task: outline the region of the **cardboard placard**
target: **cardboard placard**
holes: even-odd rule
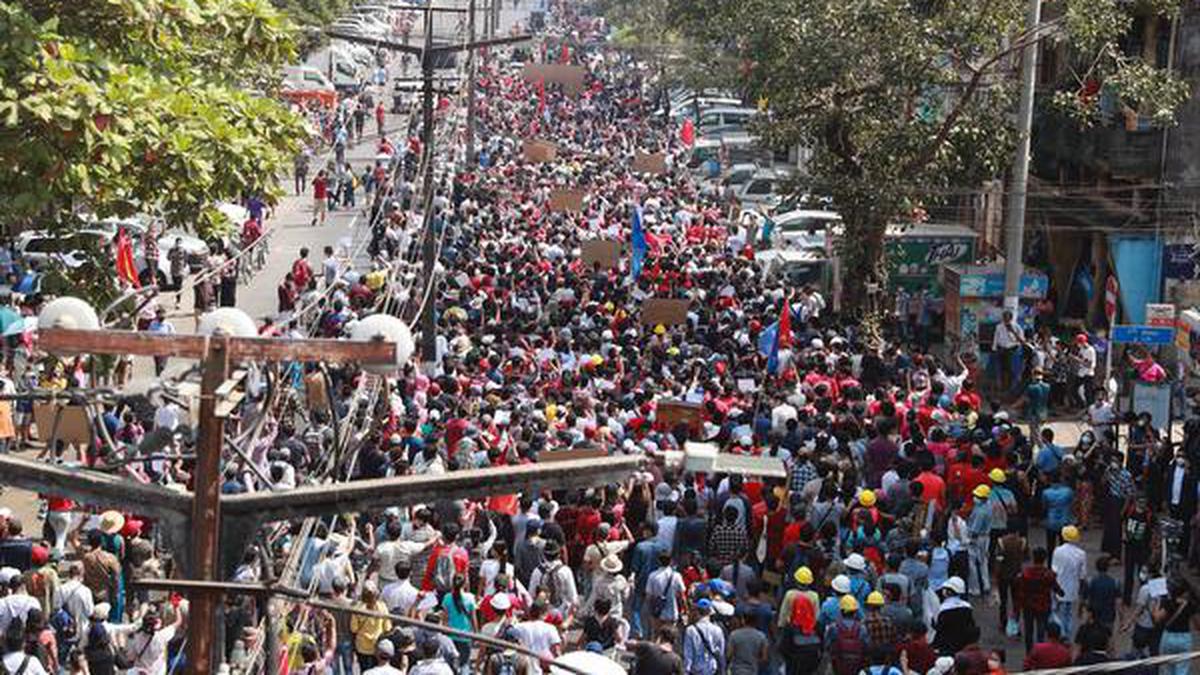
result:
[[[313,410],[326,411],[329,407],[329,398],[325,379],[323,374],[317,370],[304,377],[304,382],[308,409]]]
[[[677,400],[664,400],[658,402],[655,417],[655,426],[660,429],[667,430],[673,430],[676,426],[683,424],[687,426],[693,437],[698,438],[703,434],[703,425],[702,408],[700,404]]]
[[[558,147],[549,141],[539,140],[534,140],[525,140],[523,143],[523,152],[525,161],[529,163],[537,163],[550,162],[556,160]]]
[[[613,269],[618,268],[623,250],[621,241],[600,239],[598,240],[586,240],[581,243],[581,258],[586,269],[591,270],[596,263],[603,269]]]
[[[567,94],[576,94],[584,88],[587,72],[583,66],[565,64],[529,63],[524,66],[523,77],[527,82],[536,83],[542,79],[546,85],[556,84],[561,85]]]
[[[15,431],[12,405],[10,401],[2,401],[0,404],[0,439],[8,439],[15,438]]]
[[[635,155],[632,165],[632,171],[636,173],[659,175],[667,173],[666,157],[664,153],[646,153],[638,151]]]
[[[608,456],[607,451],[601,448],[578,448],[580,449],[558,450],[538,453],[536,461],[540,464],[573,460],[602,458]]]
[[[583,208],[583,200],[586,194],[586,190],[567,188],[556,188],[551,191],[550,196],[550,210],[556,212],[581,212]]]
[[[86,409],[81,406],[45,402],[33,404],[34,423],[37,428],[38,439],[48,443],[53,437],[69,445],[86,446],[90,445],[93,437],[90,421]]]
[[[690,300],[682,299],[648,298],[642,303],[641,318],[642,324],[654,326],[661,324],[665,326],[671,326],[685,323],[687,319],[687,314],[690,304]]]

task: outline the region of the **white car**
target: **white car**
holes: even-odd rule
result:
[[[68,234],[57,233],[46,230],[23,231],[17,236],[14,245],[16,256],[24,261],[38,265],[59,264],[72,269],[80,267],[88,260],[88,252],[102,253],[110,246],[114,233],[103,229],[93,229],[89,228],[76,230]]]

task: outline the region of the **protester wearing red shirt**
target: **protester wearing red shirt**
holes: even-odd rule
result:
[[[314,213],[311,225],[324,225],[326,220],[328,207],[328,178],[325,170],[323,169],[318,172],[312,183],[313,189],[314,209]]]
[[[302,291],[307,289],[314,278],[312,269],[307,259],[310,251],[307,247],[302,247],[299,256],[293,263],[291,271],[292,279],[295,284],[298,291]]]

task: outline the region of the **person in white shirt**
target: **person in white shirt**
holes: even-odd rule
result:
[[[55,591],[52,601],[53,610],[65,609],[72,618],[76,627],[76,635],[83,641],[87,636],[89,625],[89,620],[94,608],[94,598],[91,590],[82,581],[82,564],[78,562],[73,562],[68,564],[65,571],[67,579]]]
[[[1116,419],[1116,415],[1111,404],[1108,400],[1108,392],[1103,387],[1095,390],[1095,399],[1085,413],[1085,420],[1094,432],[1097,438],[1102,439],[1112,426]]]
[[[126,672],[136,675],[167,675],[167,645],[175,636],[177,630],[182,624],[183,613],[176,607],[174,621],[166,627],[161,627],[161,620],[156,611],[152,610],[142,618],[141,628],[127,640],[125,649],[127,656],[133,659],[134,666]]]
[[[0,660],[3,665],[4,672],[14,675],[18,673],[22,675],[49,675],[43,664],[36,656],[26,653],[24,649],[25,643],[25,633],[13,631],[11,635],[7,633],[3,634],[4,644],[3,656]]]
[[[1007,310],[1002,313],[1002,321],[996,325],[992,343],[993,357],[998,359],[998,371],[1001,390],[1006,393],[1011,390],[1017,383],[1020,371],[1020,367],[1015,361],[1016,352],[1027,342],[1022,328],[1015,320],[1012,312]]]
[[[35,609],[40,610],[40,605],[38,601],[27,593],[27,584],[25,575],[18,575],[13,577],[8,586],[10,594],[0,599],[0,635],[4,632],[13,621],[19,621],[23,626],[30,611]]]
[[[1081,592],[1081,587],[1087,573],[1087,553],[1077,545],[1080,535],[1078,528],[1073,525],[1067,525],[1062,528],[1061,534],[1063,542],[1053,552],[1051,566],[1063,593],[1055,598],[1054,613],[1061,628],[1064,637],[1069,639],[1073,632],[1073,618]]]
[[[554,607],[564,618],[568,617],[578,608],[580,600],[571,568],[560,558],[561,547],[556,541],[548,540],[544,552],[544,562],[533,571],[530,578],[529,593],[536,598],[540,590],[545,590]]]
[[[531,606],[528,620],[516,624],[512,629],[521,645],[538,654],[545,660],[552,660],[561,653],[562,638],[557,628],[543,620],[549,607],[545,603],[538,601]],[[539,662],[529,660],[529,668],[532,675],[541,675],[543,671]]]
[[[1075,352],[1072,359],[1073,366],[1070,393],[1073,399],[1079,403],[1079,407],[1083,408],[1089,405],[1094,397],[1097,356],[1095,348],[1089,344],[1088,335],[1081,333],[1075,336]]]
[[[384,638],[376,642],[375,654],[378,665],[362,672],[362,675],[403,675],[404,671],[396,667],[397,658],[395,652],[395,647],[390,639]]]
[[[394,570],[395,580],[384,586],[381,592],[381,598],[391,613],[407,616],[417,604],[421,593],[411,582],[411,567],[408,561],[404,561],[397,564]]]

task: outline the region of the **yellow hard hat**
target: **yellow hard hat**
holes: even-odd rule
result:
[[[998,468],[993,468],[989,473],[989,477],[992,482],[997,483],[1002,483],[1006,482],[1006,474],[1002,469]]]
[[[656,325],[653,332],[657,335],[662,335],[666,333],[666,327],[661,323]]]
[[[801,566],[794,572],[794,578],[797,583],[801,585],[809,585],[813,583],[814,579],[811,569],[806,566]]]
[[[985,484],[977,485],[973,491],[974,496],[981,499],[986,499],[990,496],[991,488]]]
[[[853,595],[847,594],[841,597],[839,604],[840,611],[845,612],[855,612],[860,608],[857,600]]]
[[[866,507],[870,507],[874,506],[877,500],[875,493],[872,490],[866,489],[859,494],[859,501],[862,506]]]
[[[872,591],[868,596],[865,603],[869,606],[883,606],[885,602],[884,596],[879,591]]]
[[[1061,535],[1064,541],[1070,542],[1074,542],[1078,541],[1080,537],[1080,533],[1077,527],[1073,525],[1066,525],[1061,530]]]

